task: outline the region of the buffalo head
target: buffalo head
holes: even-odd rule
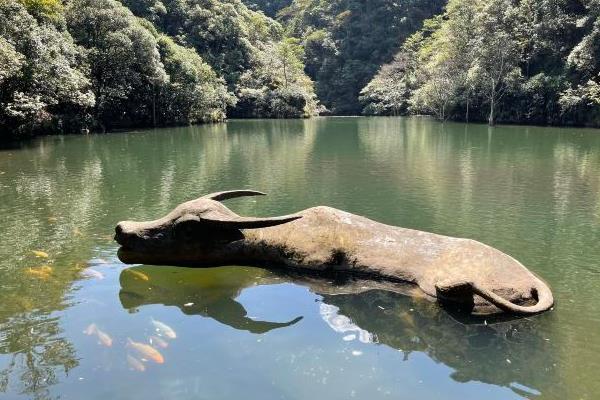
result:
[[[282,224],[301,218],[300,214],[266,218],[243,217],[238,215],[219,202],[236,197],[263,195],[265,193],[249,190],[234,190],[214,193],[181,204],[165,216],[157,220],[140,222],[134,221],[122,221],[117,224],[115,239],[121,246],[119,257],[122,261],[130,263],[177,264],[192,264],[196,265],[209,264],[214,265],[236,261],[235,255],[236,245],[244,239],[243,229],[265,228]]]

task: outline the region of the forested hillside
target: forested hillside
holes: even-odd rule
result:
[[[377,75],[361,92],[366,114],[393,115],[412,113],[431,114],[442,120],[449,119],[472,121],[548,124],[600,125],[600,1],[590,0],[450,0],[443,14],[426,21],[423,28],[408,39],[392,62],[382,67]]]
[[[442,120],[551,124],[600,125],[600,1],[591,0],[252,0],[0,0],[0,139],[23,137],[38,133],[68,133],[221,121],[228,117],[300,118],[323,113],[350,115],[366,114],[379,115],[430,114]]]
[[[303,71],[303,49],[298,40],[285,37],[281,25],[260,12],[251,11],[238,0],[167,0],[163,2],[148,0],[68,0],[0,0],[0,138],[51,132],[71,132],[220,121],[227,116],[262,117],[301,117],[314,115],[317,105],[312,82]]]
[[[305,61],[307,74],[315,81],[318,97],[331,113],[350,115],[361,113],[362,107],[359,101],[360,90],[371,80],[383,63],[389,62],[407,37],[422,27],[423,20],[440,12],[445,0],[406,0],[400,1],[386,0],[294,0],[290,6],[279,11],[278,18],[285,27],[288,35],[303,39],[306,55]]]

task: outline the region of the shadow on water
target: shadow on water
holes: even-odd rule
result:
[[[451,376],[457,382],[477,381],[511,388],[516,393],[523,396],[539,395],[544,382],[550,378],[555,354],[549,350],[547,341],[536,332],[534,321],[527,319],[497,320],[493,323],[483,319],[472,319],[462,315],[459,319],[428,299],[406,296],[413,288],[407,287],[392,292],[376,283],[359,280],[338,281],[246,267],[229,267],[202,269],[171,267],[137,266],[123,270],[120,276],[121,289],[119,295],[122,306],[130,311],[148,305],[160,304],[178,307],[185,315],[199,315],[213,319],[236,329],[259,333],[294,325],[302,316],[286,323],[258,321],[249,318],[243,305],[235,300],[244,290],[253,286],[292,283],[306,287],[321,298],[321,316],[333,331],[344,333],[357,333],[362,342],[384,345],[403,352],[405,361],[415,352],[421,352],[453,369]]]

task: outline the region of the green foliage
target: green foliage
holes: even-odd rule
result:
[[[157,117],[162,125],[185,124],[203,122],[221,121],[225,119],[225,108],[235,105],[235,97],[227,92],[224,80],[218,77],[209,65],[205,63],[199,55],[192,49],[179,46],[169,36],[161,35],[158,40],[159,49],[166,71],[170,78],[159,90],[157,102]]]
[[[2,0],[0,4],[0,131],[12,136],[30,134],[43,127],[59,130],[66,129],[71,125],[77,126],[79,122],[72,116],[79,115],[85,119],[86,110],[94,104],[94,96],[90,89],[90,83],[85,65],[82,61],[81,49],[75,45],[67,33],[58,31],[52,24],[40,24],[19,2]]]
[[[151,21],[134,16],[130,10],[116,0],[70,0],[65,8],[52,6],[52,1],[0,0],[0,130],[13,136],[43,132],[76,132],[93,128],[102,130],[129,127],[223,121],[227,108],[235,105],[235,98],[227,89],[225,82],[193,49],[176,44],[173,39],[159,32]]]
[[[251,9],[257,11],[262,11],[268,16],[272,18],[276,16],[279,11],[289,6],[292,2],[292,0],[244,0],[244,3]]]
[[[239,0],[189,0],[184,2],[176,0],[163,0],[164,12],[162,16],[154,12],[157,3],[138,0],[123,1],[138,15],[155,21],[156,25],[160,30],[173,37],[178,44],[192,47],[210,66],[222,76],[230,89],[236,93],[238,101],[228,102],[230,115],[237,117],[299,117],[313,115],[317,107],[312,82],[304,75],[303,49],[298,40],[284,39],[282,26],[260,12],[250,10]]]
[[[258,54],[255,67],[244,74],[239,81],[236,91],[239,99],[238,107],[233,111],[232,115],[238,117],[255,117],[290,118],[307,117],[315,114],[318,106],[313,88],[313,83],[304,72],[302,63],[303,49],[298,40],[291,38],[287,38],[278,43],[273,43],[263,46]]]
[[[156,86],[166,83],[167,77],[160,59],[156,40],[148,30],[142,27],[130,11],[115,0],[72,0],[66,11],[68,28],[77,43],[85,48],[91,71],[91,78],[93,90],[96,96],[95,117],[101,129],[111,129],[116,127],[142,125],[152,120],[152,102]]]
[[[24,64],[24,56],[16,50],[14,46],[3,37],[0,37],[0,85],[7,80],[16,76],[21,70]]]
[[[413,81],[414,77],[409,73],[412,69],[409,64],[412,58],[406,51],[397,54],[392,62],[383,66],[378,73],[361,92],[360,100],[365,106],[363,113],[370,115],[391,115],[396,116],[406,114],[410,105],[410,101],[411,89],[414,85]]]
[[[411,0],[400,2],[389,0],[333,0],[329,1],[317,0],[295,0],[291,5],[279,13],[279,18],[285,24],[289,34],[302,39],[306,48],[306,70],[310,77],[315,80],[318,97],[331,112],[337,114],[358,114],[362,109],[359,99],[359,92],[373,77],[382,63],[390,61],[395,53],[407,37],[419,28],[423,20],[439,12],[444,2],[443,0]]]
[[[60,21],[62,17],[63,10],[63,6],[60,0],[18,0],[26,8],[29,13],[35,17],[40,20],[46,20],[54,22]]]
[[[585,3],[571,0],[450,0],[442,15],[425,22],[422,30],[406,41],[397,59],[381,69],[377,76],[363,89],[364,112],[370,114],[389,114],[393,108],[406,112],[431,114],[440,119],[484,120],[491,124],[497,121],[548,124],[576,124],[599,125],[597,107],[600,103],[598,77],[600,70],[600,25],[597,21],[600,11],[593,1]],[[397,71],[398,76],[390,75],[390,70]],[[404,60],[401,69],[398,64],[398,59]],[[411,104],[403,108],[396,104]]]

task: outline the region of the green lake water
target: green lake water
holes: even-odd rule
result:
[[[231,121],[225,124],[89,136],[46,137],[0,152],[0,399],[442,399],[598,399],[600,391],[600,131],[516,126],[488,128],[482,125],[444,124],[421,118],[320,118],[290,121]],[[226,204],[239,213],[252,216],[288,214],[315,205],[330,205],[389,224],[480,240],[512,255],[550,284],[556,300],[555,309],[542,315],[487,324],[453,316],[430,301],[374,290],[358,294],[330,294],[327,281],[306,282],[301,279],[247,267],[200,269],[121,264],[116,256],[118,246],[112,239],[116,222],[125,219],[155,219],[182,202],[217,190],[251,188],[269,193],[267,197],[232,200]],[[146,344],[156,332],[152,320],[162,321],[177,333],[160,352],[165,362],[144,361],[127,340]],[[83,333],[93,323],[108,336]]]

